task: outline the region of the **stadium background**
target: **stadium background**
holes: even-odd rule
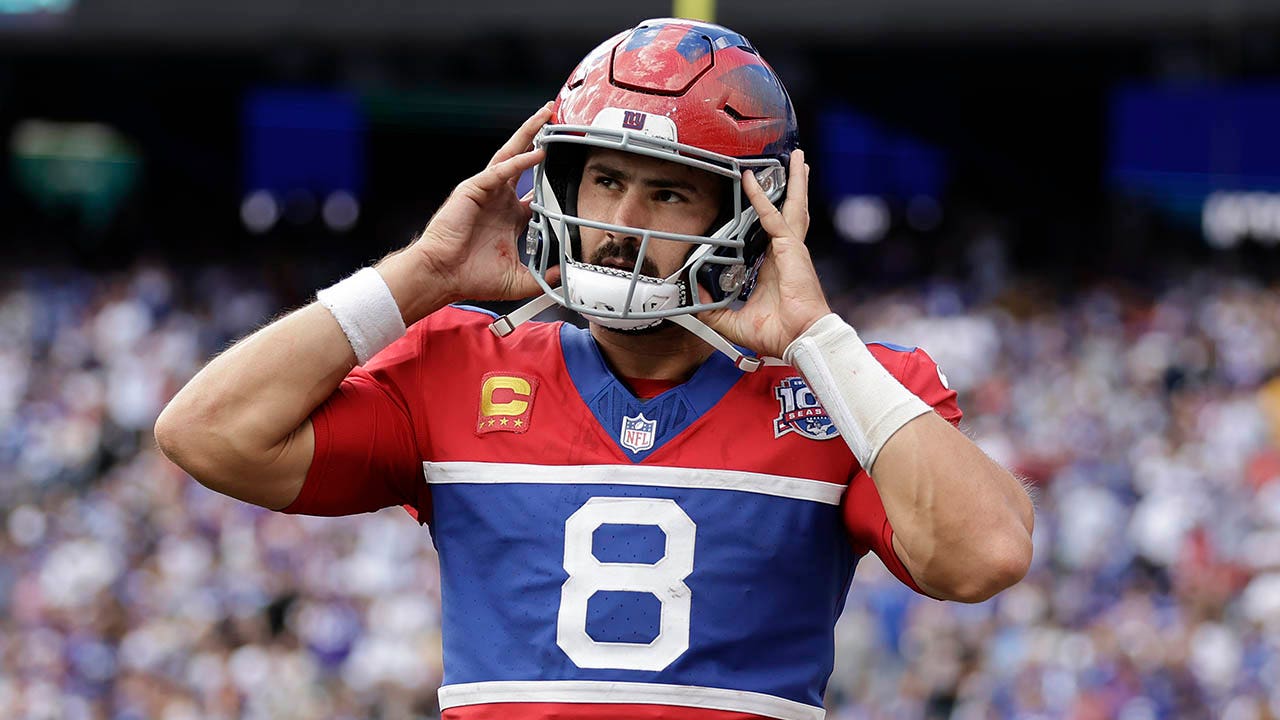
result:
[[[867,337],[926,347],[960,391],[969,431],[990,454],[1038,486],[1036,560],[1025,582],[982,605],[940,604],[910,595],[870,558],[861,564],[838,635],[839,659],[827,699],[831,718],[1280,718],[1280,389],[1268,383],[1280,366],[1280,300],[1275,291],[1280,215],[1280,3],[1183,0],[1055,3],[743,1],[721,4],[717,19],[750,36],[790,87],[814,170],[812,247],[834,306]],[[0,680],[0,718],[431,718],[440,674],[436,569],[425,532],[397,509],[357,518],[306,519],[263,512],[208,493],[156,453],[149,428],[164,402],[212,353],[333,280],[411,239],[455,182],[476,170],[530,109],[553,95],[577,59],[606,35],[672,9],[666,2],[513,4],[476,0],[457,7],[391,0],[203,3],[148,0],[0,0]]]

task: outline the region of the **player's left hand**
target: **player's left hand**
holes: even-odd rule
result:
[[[804,161],[804,151],[796,149],[791,155],[786,199],[780,209],[772,205],[751,171],[744,172],[742,186],[771,241],[750,298],[739,310],[727,308],[700,313],[699,318],[730,341],[762,354],[781,358],[787,346],[820,318],[831,313],[807,248],[804,244],[809,225],[808,200],[808,181],[809,167]],[[709,301],[706,291],[699,288],[704,301]]]

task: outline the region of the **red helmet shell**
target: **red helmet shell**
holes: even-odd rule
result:
[[[634,29],[615,36],[588,54],[571,75],[558,96],[552,124],[589,125],[603,109],[613,107],[669,117],[676,125],[679,143],[736,158],[778,157],[782,162],[797,145],[797,125],[790,98],[771,67],[763,60],[744,37],[724,27],[689,20],[662,19],[643,22]]]

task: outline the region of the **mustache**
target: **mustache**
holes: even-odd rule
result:
[[[620,261],[627,270],[634,269],[639,258],[639,246],[631,243],[622,244],[614,240],[608,240],[595,250],[588,262],[594,265],[605,265],[607,261]],[[646,256],[640,264],[640,273],[647,276],[657,278],[661,277],[655,263]]]

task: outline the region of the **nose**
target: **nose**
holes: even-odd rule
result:
[[[647,228],[648,216],[647,206],[641,193],[629,187],[618,199],[613,211],[611,223],[625,227],[643,229]],[[609,233],[614,239],[631,238],[639,239],[638,233],[632,232],[621,233],[617,231]]]

